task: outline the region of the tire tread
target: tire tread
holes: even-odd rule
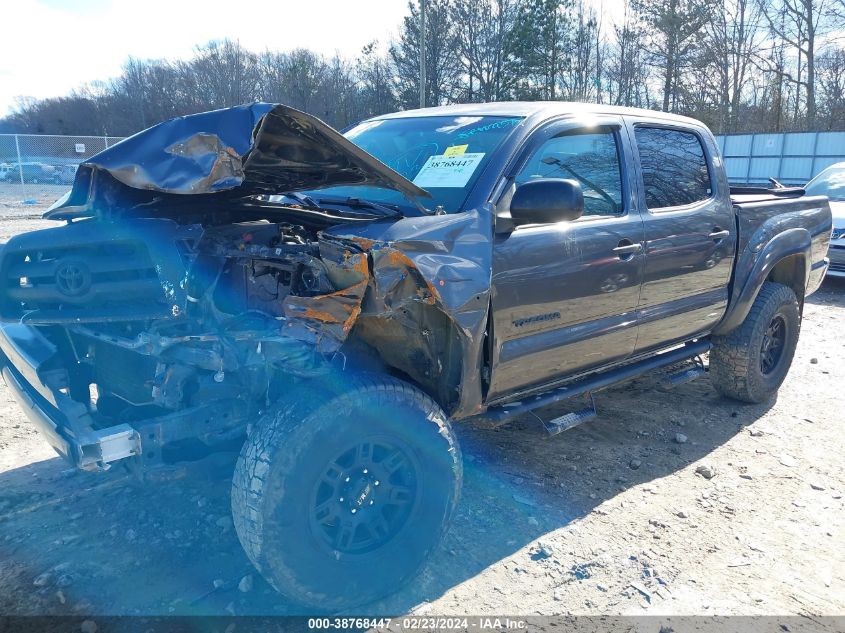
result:
[[[761,402],[768,394],[761,392],[759,385],[755,385],[750,363],[754,360],[753,347],[756,341],[759,328],[768,326],[767,314],[775,312],[780,305],[794,304],[797,309],[797,299],[791,288],[775,282],[765,282],[759,292],[747,316],[740,326],[725,335],[712,337],[713,346],[710,353],[709,375],[712,383],[718,392],[725,396],[738,400],[753,403]],[[794,354],[794,344],[790,350],[783,350],[790,356],[786,361],[791,363],[791,355]]]
[[[266,489],[272,459],[281,462],[282,469],[291,469],[296,455],[313,441],[316,429],[302,428],[308,423],[310,415],[327,406],[368,408],[399,399],[411,403],[421,411],[430,422],[437,424],[439,433],[446,441],[451,454],[455,485],[455,492],[443,526],[442,537],[458,502],[462,480],[462,467],[460,449],[455,435],[443,411],[428,395],[410,385],[392,377],[369,374],[356,376],[351,385],[332,396],[324,391],[309,389],[294,399],[285,400],[256,424],[243,447],[236,466],[232,484],[231,504],[235,530],[249,559],[278,592],[291,595],[290,587],[296,587],[296,599],[311,594],[307,588],[299,586],[293,574],[287,574],[285,580],[286,587],[280,587],[267,572],[266,553],[263,543],[265,510],[264,504],[273,501],[278,502],[279,494],[284,495],[284,491]],[[329,596],[313,596],[313,600],[325,603]]]

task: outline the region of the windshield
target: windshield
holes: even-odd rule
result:
[[[838,165],[827,168],[810,181],[805,188],[806,194],[811,195],[823,195],[832,200],[845,200],[845,165]]]
[[[363,122],[344,133],[347,138],[431,194],[433,199],[420,199],[421,204],[432,209],[439,207],[448,212],[457,211],[462,207],[471,189],[496,149],[522,119],[517,117],[461,116],[444,116],[375,120]],[[413,209],[401,193],[380,187],[364,186],[338,186],[305,192],[317,200],[324,198],[351,197]]]

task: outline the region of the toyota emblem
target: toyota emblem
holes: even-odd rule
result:
[[[86,292],[90,286],[91,276],[89,271],[85,265],[79,262],[66,262],[59,265],[55,274],[55,278],[57,289],[63,294],[70,297],[78,296]]]

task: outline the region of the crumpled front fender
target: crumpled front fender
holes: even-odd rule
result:
[[[350,336],[357,336],[377,350],[384,361],[415,379],[456,418],[480,412],[482,398],[481,367],[490,293],[492,223],[487,209],[451,215],[408,218],[390,223],[338,226],[321,233],[321,256],[338,291],[317,297],[290,297],[285,304],[287,334],[316,344],[325,352],[337,348]],[[337,250],[337,244],[347,244],[347,250]]]

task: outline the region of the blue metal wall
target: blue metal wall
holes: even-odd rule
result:
[[[845,132],[808,132],[803,133],[755,134],[717,136],[716,140],[723,157],[729,181],[738,184],[765,183],[770,176],[785,184],[803,184],[831,164],[845,161]]]

